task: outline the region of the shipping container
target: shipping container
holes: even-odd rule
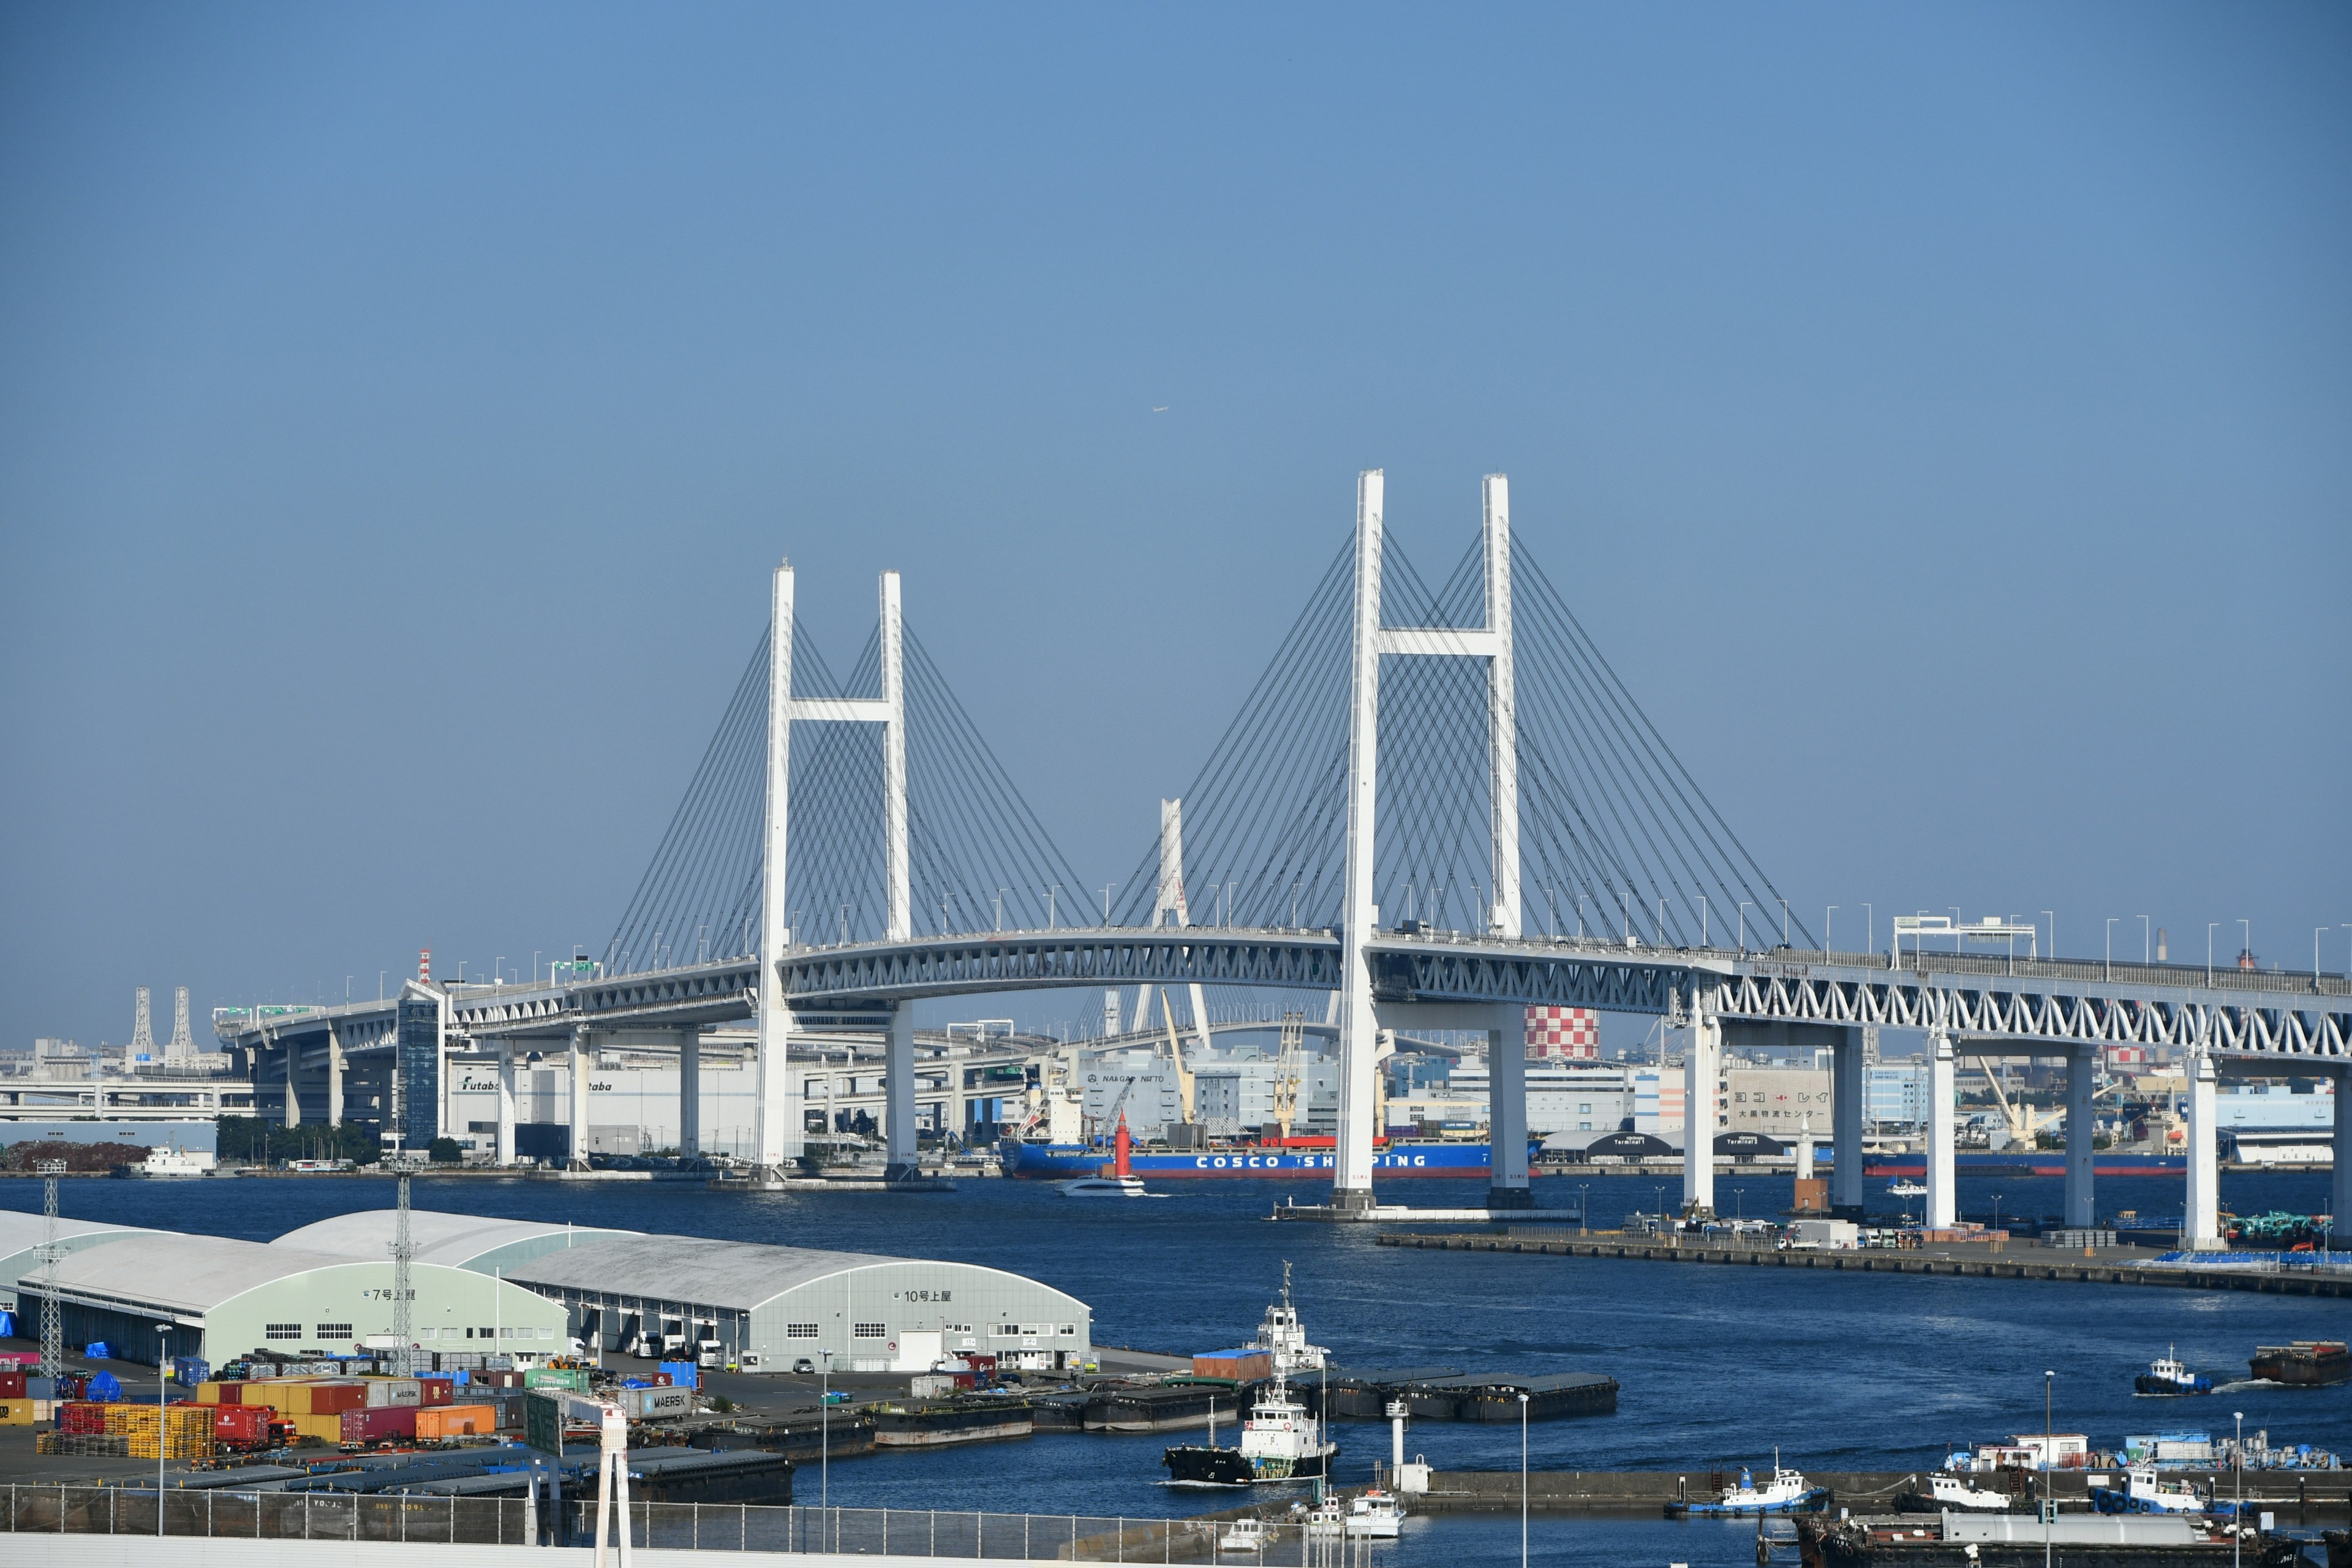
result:
[[[343,1412],[341,1417],[340,1438],[344,1445],[353,1445],[416,1436],[418,1407],[411,1405],[382,1405]]]
[[[413,1408],[423,1403],[418,1380],[412,1378],[376,1378],[363,1382],[364,1406],[371,1409],[401,1406]]]
[[[269,1407],[236,1405],[213,1405],[205,1406],[212,1414],[214,1440],[216,1447],[251,1448],[269,1447],[273,1412]]]
[[[698,1386],[698,1367],[694,1362],[666,1362],[659,1364],[661,1372],[667,1374],[671,1384],[691,1389]]]
[[[427,1375],[417,1378],[420,1405],[447,1405],[454,1403],[455,1382],[453,1377],[443,1375]]]
[[[693,1390],[673,1386],[648,1386],[638,1388],[622,1388],[614,1392],[614,1398],[629,1418],[637,1420],[667,1418],[691,1415],[693,1405]]]
[[[415,1435],[420,1440],[449,1438],[465,1436],[493,1436],[497,1428],[496,1410],[490,1405],[471,1404],[420,1407],[416,1414]]]
[[[20,1369],[12,1368],[0,1371],[0,1399],[20,1399],[27,1397],[27,1374]]]

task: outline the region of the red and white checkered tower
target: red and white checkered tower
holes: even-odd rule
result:
[[[1598,1060],[1598,1016],[1591,1009],[1559,1005],[1529,1005],[1526,1010],[1526,1056],[1532,1059]]]

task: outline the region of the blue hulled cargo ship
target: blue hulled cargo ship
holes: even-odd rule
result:
[[[2064,1150],[2018,1149],[1993,1152],[1958,1151],[1953,1157],[1956,1176],[2064,1176],[2066,1157]],[[2098,1177],[2186,1176],[2186,1155],[2118,1152],[2102,1150],[2093,1154],[2094,1174]],[[1926,1176],[1927,1157],[1923,1150],[1905,1152],[1864,1152],[1865,1177]]]
[[[1132,1175],[1149,1179],[1236,1178],[1331,1178],[1336,1158],[1334,1148],[1239,1145],[1192,1150],[1134,1149],[1129,1158]],[[1490,1169],[1490,1150],[1485,1143],[1399,1142],[1376,1148],[1372,1160],[1375,1172],[1387,1178],[1487,1178]],[[1033,1143],[1007,1138],[997,1144],[1007,1177],[1061,1180],[1097,1175],[1113,1162],[1110,1149],[1071,1143]]]

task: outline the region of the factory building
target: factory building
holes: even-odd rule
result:
[[[215,1237],[131,1232],[77,1252],[56,1266],[57,1292],[66,1341],[76,1345],[104,1341],[119,1359],[153,1363],[159,1352],[158,1324],[171,1325],[167,1353],[200,1355],[217,1363],[260,1348],[296,1355],[350,1354],[370,1337],[389,1335],[395,1326],[394,1263],[382,1253],[364,1258]],[[558,1303],[495,1278],[444,1264],[418,1262],[410,1266],[411,1327],[426,1348],[553,1355],[564,1350],[565,1313]],[[31,1312],[44,1291],[37,1273],[21,1278],[18,1293]]]
[[[0,1210],[0,1310],[18,1310],[17,1290],[19,1280],[34,1280],[40,1274],[47,1222],[42,1215]],[[154,1234],[142,1228],[62,1218],[57,1222],[58,1249],[61,1257],[131,1237]]]
[[[1091,1309],[1072,1296],[1015,1274],[975,1265],[906,1259],[698,1238],[625,1235],[552,1250],[511,1270],[507,1279],[559,1303],[572,1334],[607,1350],[618,1350],[639,1333],[682,1333],[690,1342],[709,1337],[747,1370],[789,1371],[801,1360],[845,1371],[929,1370],[938,1360],[967,1352],[996,1354],[1003,1364],[1048,1370],[1081,1366],[1091,1353]]]

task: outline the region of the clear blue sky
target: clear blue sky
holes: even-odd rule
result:
[[[2352,921],[2346,590],[2352,585],[2352,12],[2332,5],[898,7],[20,5],[0,11],[0,1038],[127,1037],[134,984],[220,1004],[368,988],[430,945],[446,970],[604,941],[691,771],[763,618],[767,567],[789,552],[818,635],[845,665],[870,626],[877,570],[904,569],[909,616],[1085,876],[1124,877],[1349,527],[1356,469],[1387,469],[1391,528],[1434,565],[1467,542],[1484,471],[1510,472],[1516,524],[1762,862],[1811,917],[1960,905],[1968,914],[2056,910],[2066,950],[2138,952],[2141,912],[2201,959],[2207,921],[2249,918],[2263,961],[2309,964],[2314,926]]]

